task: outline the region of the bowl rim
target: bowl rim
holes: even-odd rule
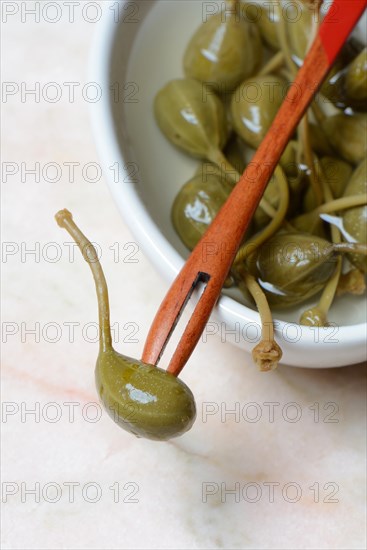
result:
[[[143,203],[140,201],[133,183],[129,182],[129,178],[124,178],[123,182],[114,180],[112,173],[108,168],[118,160],[122,173],[128,174],[124,167],[123,155],[117,140],[109,93],[102,93],[101,100],[89,104],[92,128],[97,149],[102,165],[103,171],[111,193],[126,223],[147,257],[164,278],[171,283],[182,267],[186,262],[159,230]],[[98,82],[104,92],[110,87],[110,69],[114,43],[119,27],[112,17],[101,17],[96,27],[89,58],[88,74],[93,82]],[[221,295],[212,313],[211,319],[231,325],[236,321],[245,322],[261,325],[259,313],[238,302],[229,296]],[[275,335],[282,339],[283,332],[291,326],[301,331],[302,346],[304,350],[312,348],[320,350],[320,341],[315,342],[315,328],[300,325],[296,323],[275,319]],[[350,325],[332,325],[331,329],[337,327],[340,338],[346,342],[349,349],[360,346],[367,334],[367,322]],[[103,4],[106,11],[117,1],[108,0]],[[339,366],[350,364],[342,360],[340,364],[334,364],[329,366]],[[118,0],[122,6],[130,0]],[[331,353],[335,347],[331,345],[327,347]],[[364,360],[361,354],[360,362]],[[288,343],[296,343],[288,340]],[[159,265],[157,258],[161,261]]]

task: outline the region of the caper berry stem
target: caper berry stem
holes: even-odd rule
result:
[[[317,122],[320,126],[320,128],[325,136],[325,139],[327,139],[326,135],[322,128],[321,123],[326,118],[326,114],[324,112],[320,107],[316,101],[313,101],[311,105],[311,109],[315,117]]]
[[[315,176],[315,166],[313,154],[310,141],[308,113],[306,112],[298,127],[298,137],[300,144],[297,154],[297,164],[300,164],[301,158],[303,155],[306,164],[309,168],[310,172],[310,181],[317,205],[321,205],[323,202],[323,193],[318,180]],[[281,14],[279,5],[277,5],[279,20],[279,24],[277,27],[278,37],[284,54],[291,77],[292,81],[296,74],[296,70],[288,44],[286,27],[284,19]],[[313,41],[318,29],[318,18],[312,18],[311,29],[307,49],[308,50]],[[319,9],[317,5],[315,9]]]
[[[231,165],[222,152],[218,149],[213,149],[208,156],[208,160],[214,164],[230,178],[235,185],[238,182],[241,176],[239,172]],[[274,218],[277,214],[277,212],[267,200],[263,197],[260,202],[259,206],[269,217]],[[221,179],[225,182],[225,178]]]
[[[280,165],[276,165],[275,172],[280,190],[280,201],[276,214],[266,227],[258,234],[251,238],[239,248],[233,264],[234,271],[251,254],[275,233],[281,226],[285,218],[289,203],[289,190],[287,181],[283,170]]]
[[[303,152],[306,164],[310,168],[310,173],[309,177],[311,186],[315,197],[316,203],[318,206],[322,204],[324,199],[322,189],[320,183],[319,178],[316,177],[315,169],[315,165],[314,158],[310,142],[308,117],[307,112],[302,119],[299,126],[299,131],[303,146]]]
[[[276,27],[277,37],[286,62],[286,64],[292,76],[292,80],[295,77],[296,71],[295,65],[293,61],[291,52],[289,48],[285,23],[282,12],[280,4],[278,1],[275,5],[275,10],[276,10],[279,23]]]
[[[306,49],[305,54],[307,54],[311,46],[314,41],[319,30],[320,18],[320,12],[321,4],[323,0],[311,0],[308,4],[309,9],[313,9],[315,13],[311,19],[311,23],[310,30],[308,37],[308,41]]]
[[[317,327],[327,326],[327,315],[335,296],[342,268],[342,259],[340,256],[337,260],[337,264],[333,274],[328,281],[323,291],[320,299],[317,305],[303,312],[300,318],[300,324],[307,326],[319,326]]]
[[[214,164],[232,180],[235,185],[241,177],[237,170],[234,168],[226,158],[220,149],[211,149],[208,155],[208,160]]]
[[[252,355],[255,362],[259,367],[261,371],[267,371],[275,369],[282,356],[281,349],[274,339],[274,329],[271,311],[265,295],[255,278],[246,271],[244,269],[241,274],[244,280],[239,285],[243,284],[251,294],[254,300],[260,316],[262,328],[261,340],[252,351]]]
[[[67,230],[80,249],[85,260],[88,264],[92,272],[95,283],[98,303],[98,307],[100,331],[100,351],[104,352],[112,349],[112,341],[110,323],[110,316],[108,290],[106,280],[95,248],[92,244],[77,226],[73,220],[72,215],[66,208],[56,213],[55,218],[59,226]]]
[[[304,226],[308,225],[311,233],[315,224],[320,217],[320,214],[325,214],[348,209],[358,206],[362,206],[367,203],[367,199],[366,195],[351,195],[353,196],[343,197],[336,199],[330,200],[322,205],[311,211],[297,216],[294,220],[295,227],[298,227],[301,221],[303,227]],[[335,236],[337,231],[340,232],[335,226],[331,225],[332,242],[338,242]]]
[[[258,72],[256,76],[263,76],[276,72],[284,65],[285,59],[284,53],[281,51],[279,51],[269,59],[269,60],[259,72]]]
[[[318,170],[320,176],[319,178],[321,182],[324,197],[326,202],[332,202],[334,199],[328,179],[324,170],[323,169],[322,165],[318,160],[317,164]],[[331,225],[331,237],[333,243],[339,243],[341,240],[341,235],[339,229],[333,225]]]
[[[338,283],[342,268],[342,257],[340,256],[337,260],[337,265],[335,270],[333,274],[329,280],[323,291],[318,305],[321,310],[325,312],[326,316],[331,306],[334,299]]]
[[[318,305],[303,312],[300,318],[300,324],[308,326],[326,326],[328,323],[327,316],[336,294],[342,270],[342,257],[338,256],[337,263],[334,272],[325,285]],[[322,186],[324,198],[330,203],[334,202],[333,197],[328,180],[320,162],[317,163],[320,178],[318,178]],[[341,240],[340,230],[332,224],[331,229],[332,247],[335,252]],[[317,207],[315,216],[318,217],[320,208],[321,207]]]
[[[260,200],[259,206],[269,217],[274,218],[277,212],[264,197]]]
[[[333,249],[335,252],[342,253],[349,253],[367,255],[367,244],[363,243],[355,242],[341,242],[339,243],[334,243],[333,245]]]
[[[301,165],[304,154],[304,144],[302,139],[301,138],[301,133],[300,135],[301,130],[299,125],[297,128],[297,142],[298,146],[296,150],[296,160],[297,166],[300,166]]]
[[[250,275],[246,270],[242,270],[241,274],[246,287],[249,291],[254,299],[260,315],[262,323],[262,338],[269,341],[274,339],[274,332],[273,321],[271,311],[265,295],[260,286],[257,282],[254,276]]]
[[[330,213],[351,208],[358,206],[362,206],[367,204],[367,194],[360,194],[358,195],[352,195],[347,197],[343,197],[329,201],[318,207],[314,210],[309,213],[311,214],[312,212],[323,213]]]

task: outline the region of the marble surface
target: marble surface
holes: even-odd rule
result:
[[[94,385],[93,367],[97,353],[96,332],[96,301],[91,275],[66,234],[57,227],[52,216],[59,208],[68,207],[87,234],[99,245],[110,290],[116,347],[126,354],[139,357],[152,318],[167,286],[152,269],[118,213],[102,176],[98,179],[98,159],[90,129],[88,103],[82,92],[88,83],[87,63],[99,2],[43,2],[39,22],[29,11],[36,2],[2,2],[3,91],[2,198],[3,281],[2,310],[2,548],[7,549],[82,549],[143,548],[350,549],[365,548],[365,472],[366,444],[365,369],[362,365],[324,371],[282,367],[271,373],[259,373],[246,353],[214,336],[200,342],[182,375],[195,394],[199,414],[192,431],[166,444],[136,439],[119,429],[100,409]],[[70,83],[76,83],[74,99]]]

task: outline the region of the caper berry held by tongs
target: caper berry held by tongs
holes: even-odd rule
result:
[[[99,353],[95,370],[95,377],[98,394],[106,411],[118,425],[136,436],[157,440],[165,440],[181,435],[191,428],[196,416],[196,410],[194,397],[190,389],[177,377],[157,367],[115,352],[112,345],[108,291],[106,281],[95,248],[74,223],[71,213],[67,210],[61,210],[56,215],[57,223],[68,231],[79,247],[92,272],[96,286],[100,331]]]

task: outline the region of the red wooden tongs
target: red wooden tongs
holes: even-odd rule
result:
[[[167,293],[154,319],[148,335],[142,357],[143,362],[157,364],[185,306],[198,282],[205,282],[206,286],[191,316],[171,359],[167,370],[176,375],[181,371],[194,349],[207,322],[220,293],[236,253],[258,203],[289,139],[328,72],[336,57],[367,5],[367,0],[334,0],[302,65],[293,84],[290,89],[269,130],[249,165],[215,219],[193,251]]]

